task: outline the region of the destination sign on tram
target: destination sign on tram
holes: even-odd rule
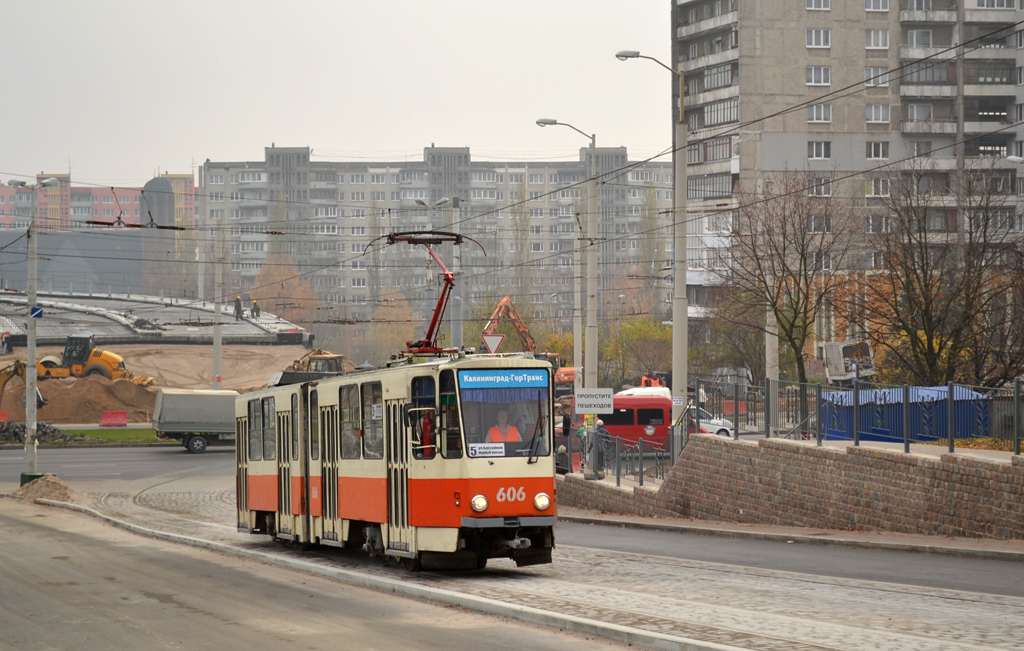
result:
[[[460,370],[458,374],[460,387],[464,389],[471,389],[517,387],[547,387],[549,383],[548,371],[539,369],[503,369],[501,370]]]

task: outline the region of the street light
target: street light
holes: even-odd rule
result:
[[[589,389],[598,388],[598,335],[596,310],[598,251],[595,244],[597,237],[598,199],[598,188],[596,170],[596,134],[589,135],[572,125],[548,118],[541,118],[536,121],[538,126],[566,126],[590,139],[590,178],[588,182],[587,231],[586,237],[589,241],[587,252],[587,311],[585,359],[584,363],[585,375],[583,386]],[[579,246],[574,246],[574,260],[576,271],[574,275],[575,297],[574,322],[574,363],[576,367],[574,389],[577,393],[581,386],[580,382],[579,363],[581,358],[580,315],[581,282],[580,273]]]
[[[674,259],[675,274],[672,307],[673,339],[672,367],[673,423],[683,417],[687,395],[688,373],[688,333],[687,276],[687,131],[683,106],[684,90],[684,75],[655,58],[643,55],[633,50],[623,50],[616,53],[616,58],[623,61],[630,59],[649,59],[678,76],[680,86],[679,91],[680,102],[679,119],[674,125],[673,159],[674,173],[673,204]]]
[[[34,315],[37,301],[37,246],[38,242],[37,231],[37,192],[40,187],[50,187],[58,185],[58,180],[54,178],[45,178],[32,185],[20,180],[8,180],[8,186],[27,189],[32,191],[31,218],[27,232],[28,246],[27,269],[27,305],[28,309],[26,367],[25,379],[26,389],[26,423],[25,446],[26,470],[21,479],[22,484],[37,478],[37,453],[36,449],[37,415],[36,395],[37,391],[36,350],[36,323]]]

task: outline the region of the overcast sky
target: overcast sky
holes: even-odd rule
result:
[[[631,158],[649,157],[671,146],[670,73],[648,60],[617,61],[615,51],[632,48],[669,63],[669,0],[337,0],[333,1],[199,0],[156,2],[148,0],[1,0],[4,33],[0,48],[5,91],[0,128],[0,179],[71,170],[74,182],[139,186],[157,172],[187,173],[204,160],[262,160],[264,146],[310,146],[315,160],[421,160],[423,146],[470,146],[475,160],[573,159],[588,140],[566,127],[537,128],[535,119],[548,116],[597,134],[598,146],[628,146]]]

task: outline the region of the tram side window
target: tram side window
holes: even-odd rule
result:
[[[319,414],[318,399],[318,391],[312,390],[309,395],[309,408],[308,412],[309,428],[309,442],[310,458],[316,461],[319,457],[319,453],[320,443],[319,439],[320,435],[318,418]]]
[[[290,423],[292,447],[292,459],[298,460],[299,441],[298,410],[298,393],[293,393],[291,397],[291,406]]]
[[[381,382],[361,384],[362,404],[363,456],[367,459],[383,459],[383,441],[384,437],[383,426],[384,415],[383,410],[382,387]]]
[[[436,424],[437,420],[434,377],[416,377],[412,381],[412,408],[410,412],[413,430],[413,454],[416,459],[433,459],[436,454]]]
[[[263,432],[263,458],[266,460],[272,460],[276,459],[276,420],[275,401],[274,397],[269,397],[262,400],[262,418],[264,427]]]
[[[256,461],[262,460],[262,444],[261,440],[262,432],[262,416],[260,400],[258,399],[248,401],[248,426],[249,432],[248,436],[249,460]]]
[[[341,423],[342,459],[360,459],[359,414],[359,398],[357,384],[340,387],[339,394],[340,415]]]
[[[637,409],[637,425],[643,426],[652,425],[661,425],[665,424],[665,410],[660,408],[655,409]]]
[[[438,430],[440,434],[441,451],[444,458],[459,458],[463,457],[462,444],[462,438],[456,392],[454,372],[450,370],[441,371],[440,380],[440,411],[438,415]]]

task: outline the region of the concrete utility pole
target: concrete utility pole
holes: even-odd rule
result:
[[[9,180],[8,186],[26,188],[32,192],[31,201],[31,217],[27,234],[28,245],[27,266],[27,345],[25,379],[26,388],[25,395],[26,421],[25,447],[26,469],[21,478],[21,485],[38,478],[36,441],[37,429],[37,404],[36,337],[37,299],[37,270],[38,248],[37,213],[37,194],[39,188],[56,186],[59,182],[54,178],[45,178],[32,185],[19,180]]]
[[[651,60],[674,74],[679,80],[679,119],[674,124],[673,165],[674,169],[673,208],[674,253],[674,286],[672,308],[673,334],[672,372],[673,422],[678,421],[684,413],[688,390],[688,349],[687,244],[688,223],[687,212],[687,158],[688,136],[683,102],[685,94],[684,77],[682,73],[652,57],[642,55],[637,51],[625,50],[617,53],[616,57],[620,60],[639,58]]]
[[[540,127],[560,125],[568,127],[590,139],[590,177],[588,181],[588,198],[586,228],[586,237],[589,241],[587,251],[587,311],[585,357],[584,364],[585,378],[583,386],[590,388],[598,388],[598,333],[597,320],[598,222],[599,202],[596,160],[596,135],[586,133],[570,124],[547,118],[542,118],[535,121]],[[573,388],[579,390],[579,303],[581,294],[579,272],[579,246],[575,246],[576,273],[575,274],[576,304],[574,312],[574,350],[576,370],[576,381]]]

